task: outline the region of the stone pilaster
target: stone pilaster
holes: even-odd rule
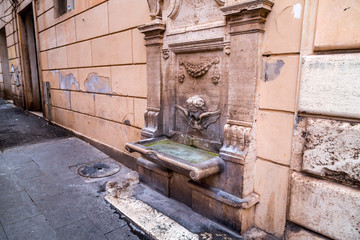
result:
[[[139,27],[141,33],[145,34],[147,59],[147,109],[144,115],[145,119],[145,125],[141,133],[143,138],[149,138],[159,136],[163,134],[162,114],[160,106],[161,106],[161,92],[162,86],[161,65],[161,61],[163,38],[163,34],[165,30],[165,26],[160,19],[155,19],[155,20]]]
[[[221,8],[228,21],[228,30],[230,37],[230,68],[229,79],[228,108],[228,118],[227,123],[224,128],[224,145],[221,150],[222,157],[231,161],[242,163],[255,160],[255,156],[250,159],[246,157],[251,149],[255,149],[255,134],[253,127],[256,114],[257,101],[256,97],[257,93],[257,81],[261,64],[261,41],[267,16],[273,6],[273,2],[268,0],[250,0]]]

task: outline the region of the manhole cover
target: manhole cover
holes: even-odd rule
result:
[[[79,175],[86,177],[93,178],[100,178],[110,176],[115,174],[119,172],[120,171],[120,167],[118,164],[114,163],[106,163],[99,162],[95,163],[90,163],[80,166],[77,171]]]

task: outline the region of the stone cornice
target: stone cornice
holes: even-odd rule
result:
[[[273,5],[274,5],[273,1],[269,0],[247,0],[247,1],[240,3],[228,6],[222,7],[221,9],[224,13],[225,16],[244,14],[249,14],[255,11],[259,11],[267,13],[271,11]]]
[[[266,21],[266,17],[271,10],[273,5],[273,1],[267,0],[249,0],[244,2],[228,6],[221,8],[225,16],[227,16],[229,20],[230,31],[230,35],[245,34],[253,33],[258,32],[264,32],[264,25]]]
[[[146,41],[146,45],[157,44],[161,43],[166,26],[160,19],[155,19],[155,20],[146,24],[139,26],[138,28],[141,33],[145,34],[144,40],[145,39]]]

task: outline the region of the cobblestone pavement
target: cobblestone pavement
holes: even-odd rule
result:
[[[110,179],[125,173],[132,171],[121,165],[120,172],[111,177],[105,178],[91,179],[80,177],[76,171],[78,166],[84,163],[102,161],[114,161],[105,154],[88,144],[68,134],[58,127],[47,124],[44,120],[26,113],[19,109],[12,106],[4,101],[0,101],[0,240],[24,239],[28,240],[33,239],[62,239],[66,240],[77,239],[95,240],[106,239],[110,240],[117,239],[139,239],[125,221],[121,219],[104,200],[104,184]]]

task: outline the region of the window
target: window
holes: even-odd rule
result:
[[[56,16],[58,17],[74,9],[74,0],[55,0],[55,6]]]

